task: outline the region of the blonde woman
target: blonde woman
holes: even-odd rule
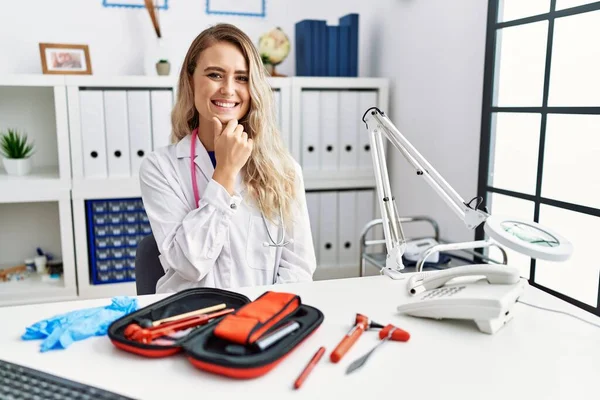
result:
[[[248,36],[232,25],[219,24],[204,31],[193,41],[187,53],[180,73],[177,100],[172,113],[172,144],[148,155],[140,168],[140,181],[143,201],[160,254],[160,259],[166,274],[157,282],[157,293],[171,292],[199,286],[225,288],[305,281],[311,281],[316,264],[301,170],[284,146],[276,124],[274,101],[259,54]]]

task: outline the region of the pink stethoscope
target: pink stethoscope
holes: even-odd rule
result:
[[[192,186],[194,194],[195,204],[197,208],[200,199],[196,176],[196,171],[195,164],[194,160],[196,155],[196,141],[198,130],[197,128],[193,130],[192,135],[190,155],[190,165],[192,181]],[[287,241],[285,239],[285,228],[282,211],[280,206],[280,216],[281,224],[283,235],[277,242],[273,239],[268,228],[264,215],[261,212],[261,215],[263,222],[271,243],[265,242],[264,241],[263,246],[268,247],[282,247],[294,241],[293,240]]]

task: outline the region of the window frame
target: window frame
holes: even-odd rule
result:
[[[600,209],[562,201],[541,196],[546,131],[548,114],[587,114],[600,115],[600,106],[588,107],[548,107],[548,100],[555,19],[600,10],[600,1],[556,11],[556,0],[550,0],[550,10],[546,13],[498,23],[498,8],[502,0],[489,0],[488,5],[482,108],[481,134],[479,164],[478,193],[483,199],[483,205],[488,203],[488,194],[496,193],[511,197],[532,201],[534,205],[534,221],[539,222],[540,208],[542,204],[577,212],[593,216],[600,217]],[[496,71],[498,66],[496,58],[496,37],[499,29],[548,20],[548,29],[542,101],[542,105],[538,107],[498,107],[494,105]],[[532,195],[494,187],[489,185],[490,151],[493,115],[501,112],[516,113],[538,113],[541,117],[535,194]],[[600,275],[596,306],[592,306],[535,282],[536,260],[531,259],[529,283],[528,284],[600,317]],[[485,236],[482,225],[476,229],[476,240],[483,240]]]

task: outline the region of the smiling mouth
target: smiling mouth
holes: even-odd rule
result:
[[[233,109],[239,105],[241,103],[233,102],[227,102],[221,101],[211,100],[212,104],[216,106],[221,109],[226,109],[228,110]]]

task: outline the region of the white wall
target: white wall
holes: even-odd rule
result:
[[[487,10],[487,0],[464,0],[450,1],[428,0],[388,0],[389,5],[381,19],[382,24],[371,28],[380,56],[373,58],[371,69],[374,75],[392,78],[390,118],[401,132],[467,202],[477,194],[478,168]],[[475,236],[435,193],[425,181],[417,177],[413,168],[394,149],[390,153],[390,173],[399,213],[403,215],[427,214],[439,221],[443,237],[455,241],[470,240]]]
[[[484,60],[487,0],[378,0],[374,1],[352,0],[267,0],[267,18],[259,18],[205,15],[205,0],[170,0],[170,10],[160,12],[159,16],[164,37],[163,44],[176,70],[191,41],[203,28],[220,21],[234,23],[248,33],[255,43],[262,33],[276,26],[281,26],[293,42],[295,22],[307,18],[325,19],[335,25],[340,16],[353,12],[360,13],[360,76],[386,76],[392,80],[391,109],[386,111],[400,130],[466,200],[476,195]],[[0,15],[0,73],[41,73],[38,42],[83,43],[90,45],[91,59],[95,75],[137,75],[145,73],[144,60],[156,42],[150,19],[144,10],[102,8],[102,0],[19,0],[3,6]],[[473,235],[434,193],[424,181],[417,179],[412,169],[396,151],[390,153],[391,162],[390,171],[399,211],[402,215],[426,214],[438,219],[445,237],[454,240],[469,240]],[[281,73],[294,75],[295,63],[293,51],[278,69]],[[156,59],[152,56],[148,63],[151,67]]]
[[[7,57],[0,57],[0,73],[42,73],[38,43],[42,42],[61,43],[81,43],[89,45],[94,75],[145,75],[144,58],[156,44],[156,36],[147,12],[143,9],[106,8],[102,6],[102,0],[18,0],[2,6],[0,14],[0,54]],[[228,22],[239,26],[257,43],[260,35],[278,25],[289,35],[293,45],[295,23],[305,18],[326,20],[331,24],[336,24],[339,17],[352,12],[360,13],[361,30],[360,34],[362,55],[369,55],[370,26],[382,16],[363,0],[304,0],[300,1],[282,0],[267,0],[266,18],[211,15],[205,14],[206,0],[170,0],[168,10],[159,10],[159,18],[163,35],[162,46],[177,70],[192,40],[205,28],[218,22]],[[278,72],[293,75],[295,70],[295,58],[292,50],[290,55],[278,68]],[[360,71],[363,76],[371,76],[371,57],[362,57]],[[157,61],[153,56],[150,65]]]

